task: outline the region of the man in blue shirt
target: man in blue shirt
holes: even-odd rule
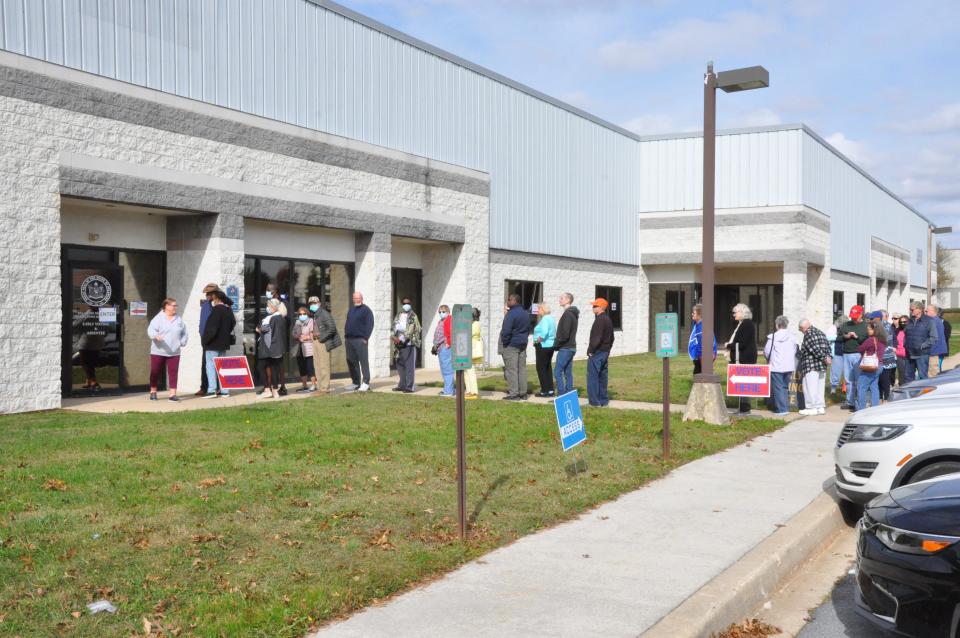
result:
[[[374,326],[374,317],[371,309],[363,303],[363,294],[357,291],[352,294],[353,305],[348,312],[345,324],[346,354],[347,362],[352,383],[345,390],[365,392],[369,390],[370,372],[368,350],[368,342],[372,334]]]
[[[504,364],[504,373],[507,384],[507,395],[504,400],[527,400],[527,390],[526,350],[530,329],[530,314],[523,308],[519,294],[510,294],[507,303],[508,310],[504,318],[500,335],[501,352]]]

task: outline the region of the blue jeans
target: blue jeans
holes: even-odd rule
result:
[[[442,346],[438,353],[439,362],[444,384],[442,394],[447,395],[454,395],[454,372],[452,364],[452,352],[450,348],[446,346]]]
[[[870,395],[871,405],[876,406],[880,405],[879,380],[880,374],[880,370],[870,372],[861,370],[858,376],[857,385],[856,410],[863,410],[866,406],[867,391]]]
[[[859,376],[860,372],[859,366],[861,359],[860,353],[845,353],[843,356],[844,377],[847,384],[847,404],[851,406],[855,406],[857,385],[857,380]]]
[[[607,391],[608,379],[608,362],[609,352],[600,351],[595,353],[588,358],[587,371],[587,388],[589,404],[592,406],[605,406],[609,403],[609,399]]]
[[[218,379],[215,365],[214,358],[223,356],[226,354],[222,351],[204,350],[204,360],[208,382],[207,394],[216,394],[217,385],[216,380]],[[229,396],[229,391],[225,388],[221,388],[221,394],[224,396]]]
[[[574,389],[573,380],[573,361],[576,351],[575,349],[562,349],[557,351],[556,360],[554,370],[555,386],[555,394],[558,396],[571,391]]]
[[[911,357],[906,360],[906,378],[908,382],[918,379],[926,379],[929,375],[929,355],[921,355],[916,358]]]
[[[788,397],[790,379],[794,374],[791,372],[771,372],[771,377],[772,395],[774,410],[777,413],[789,412],[789,395]]]
[[[840,381],[844,370],[842,355],[832,355],[832,362],[830,366],[830,379],[831,393],[836,391],[836,390],[840,385]]]

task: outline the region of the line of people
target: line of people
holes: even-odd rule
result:
[[[846,386],[846,409],[854,411],[889,400],[892,387],[928,377],[931,364],[936,357],[937,370],[941,370],[944,357],[948,355],[951,326],[936,306],[913,301],[909,315],[894,315],[891,322],[887,311],[879,310],[866,314],[859,304],[851,308],[846,319],[839,319],[825,331],[815,328],[809,319],[802,319],[797,327],[803,338],[798,343],[785,316],[778,316],[774,322],[775,331],[767,336],[762,351],[770,367],[771,383],[771,408],[777,416],[789,413],[789,387],[794,376],[801,385],[805,405],[799,412],[805,415],[823,414],[825,410],[826,373],[829,366],[831,391],[836,393],[843,379]],[[758,362],[757,334],[750,307],[738,303],[732,310],[737,325],[725,345],[731,363],[754,364]],[[692,317],[694,323],[687,352],[694,363],[695,374],[699,372],[702,355],[701,306],[694,306]],[[749,415],[751,411],[750,400],[741,397],[738,414]],[[714,359],[717,352],[714,338]]]

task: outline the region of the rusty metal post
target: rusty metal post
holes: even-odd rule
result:
[[[461,369],[456,374],[456,383],[455,387],[456,397],[457,441],[457,467],[458,511],[459,533],[461,540],[467,540],[466,501],[466,489],[465,434],[465,410],[464,387],[464,373]]]
[[[663,440],[663,461],[669,460],[670,454],[670,382],[669,378],[670,372],[670,357],[663,357],[663,421],[663,430],[662,434]]]
[[[721,381],[714,373],[714,361],[711,355],[715,329],[715,172],[716,95],[717,81],[711,61],[708,65],[704,80],[704,124],[703,147],[703,200],[702,223],[702,266],[701,271],[702,293],[702,339],[704,356],[702,358],[701,373],[695,377],[694,383],[708,383],[717,384]]]

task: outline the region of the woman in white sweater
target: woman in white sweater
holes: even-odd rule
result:
[[[187,330],[181,317],[177,315],[177,301],[172,298],[166,298],[162,305],[162,309],[151,321],[146,332],[151,341],[150,400],[157,400],[157,390],[159,377],[162,367],[166,365],[169,394],[168,400],[175,402],[180,401],[176,394],[179,362],[181,349],[187,344],[188,338]]]

